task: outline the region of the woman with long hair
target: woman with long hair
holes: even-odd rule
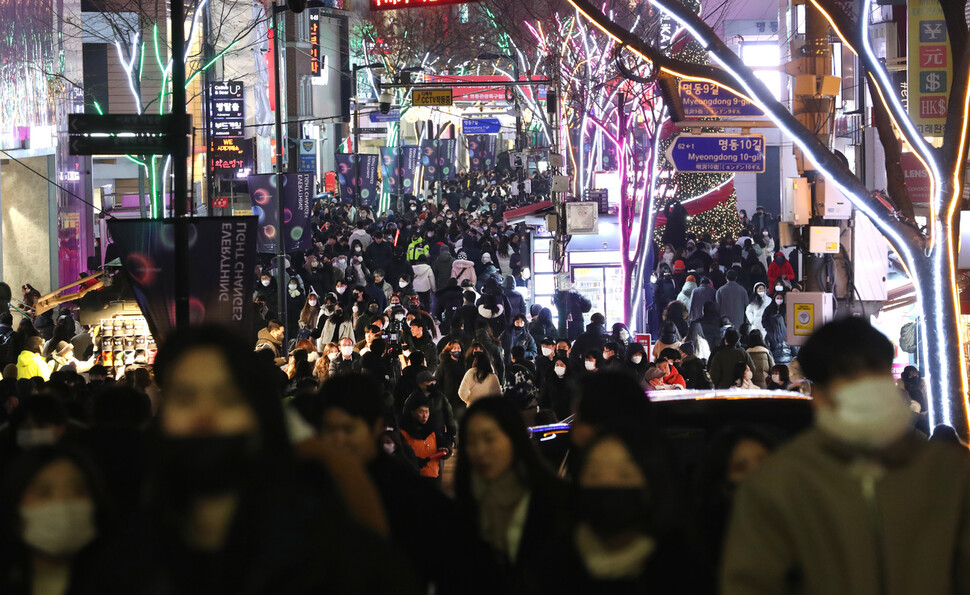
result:
[[[460,398],[468,407],[477,400],[486,396],[501,395],[502,391],[501,383],[494,371],[489,356],[484,352],[474,354],[470,367],[466,372],[459,387],[458,392]]]
[[[738,362],[734,367],[732,371],[732,380],[730,388],[752,390],[758,387],[752,382],[753,372],[749,366],[743,362]]]
[[[711,352],[710,344],[705,336],[703,328],[700,322],[695,322],[690,325],[688,334],[685,341],[691,342],[694,346],[694,355],[705,362],[710,358]]]
[[[299,317],[299,329],[298,338],[309,338],[313,332],[317,328],[320,312],[320,301],[319,296],[315,293],[311,292],[307,297],[306,302],[300,312]]]
[[[339,347],[336,343],[329,343],[324,345],[320,356],[315,362],[313,370],[313,375],[320,384],[329,378],[329,367],[331,362],[340,356]]]
[[[689,311],[682,301],[675,299],[668,303],[663,312],[662,318],[666,322],[671,322],[676,326],[678,333],[682,336],[686,334],[688,328],[688,324],[687,320]]]
[[[787,390],[791,381],[790,378],[788,365],[783,364],[776,364],[770,368],[770,375],[766,384],[766,388],[769,390]]]
[[[509,593],[533,593],[542,590],[549,577],[539,570],[548,560],[547,550],[564,537],[568,508],[567,491],[540,457],[514,404],[502,397],[487,397],[477,401],[467,410],[459,432],[463,442],[458,452],[455,474],[455,496],[460,512],[472,523],[483,540],[490,546],[510,585]]]

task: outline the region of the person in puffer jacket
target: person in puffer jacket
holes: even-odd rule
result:
[[[412,285],[415,292],[418,294],[422,310],[431,311],[431,295],[436,289],[436,282],[434,273],[428,262],[428,256],[420,256],[416,263],[412,265],[413,275]]]
[[[457,257],[452,264],[451,273],[451,277],[456,279],[460,286],[463,280],[469,280],[473,286],[477,286],[477,275],[475,271],[474,263],[467,259],[467,255],[463,252],[459,252]]]

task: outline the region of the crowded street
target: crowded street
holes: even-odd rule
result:
[[[135,4],[0,2],[0,409],[0,595],[407,594],[970,595],[970,230],[964,184],[970,127],[970,57],[964,8],[933,0],[885,4],[729,2],[717,8],[694,1],[312,0]]]

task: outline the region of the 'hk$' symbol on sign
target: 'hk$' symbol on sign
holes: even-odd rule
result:
[[[920,21],[919,38],[920,43],[946,43],[946,34],[945,21],[941,20],[934,20],[930,21]]]
[[[919,72],[920,91],[924,93],[942,93],[946,92],[947,84],[947,73],[944,71]]]

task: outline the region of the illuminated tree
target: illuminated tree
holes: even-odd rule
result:
[[[874,100],[874,119],[886,155],[887,197],[869,190],[850,168],[816,134],[788,110],[702,19],[676,0],[647,0],[676,19],[711,55],[721,68],[692,64],[670,58],[656,50],[586,0],[568,0],[588,19],[606,30],[626,50],[649,62],[653,69],[696,80],[707,80],[750,98],[758,104],[777,127],[786,134],[825,177],[837,185],[857,209],[868,216],[898,254],[914,286],[922,311],[922,361],[935,363],[926,371],[930,422],[953,424],[964,438],[968,435],[966,370],[962,362],[962,344],[959,326],[959,303],[956,282],[956,253],[959,211],[964,185],[970,103],[970,49],[962,2],[941,1],[951,43],[954,66],[942,146],[935,150],[921,135],[898,98],[882,63],[876,58],[869,41],[869,18],[872,0],[864,0],[859,23],[853,22],[833,0],[811,0],[810,10],[819,10],[846,46],[857,55],[870,76],[867,82]],[[929,224],[924,228],[915,223],[913,205],[904,183],[900,162],[900,143],[900,138],[927,167],[932,181]]]

